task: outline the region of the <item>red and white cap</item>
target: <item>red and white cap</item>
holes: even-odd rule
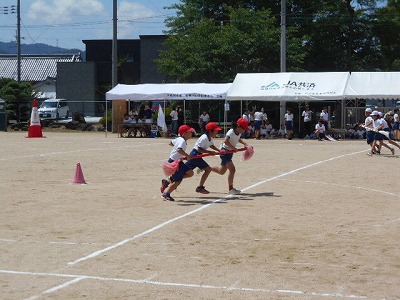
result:
[[[216,122],[211,122],[207,123],[207,124],[205,128],[206,130],[211,131],[217,130],[218,131],[222,130],[222,128],[220,128]]]
[[[181,125],[178,130],[179,135],[184,136],[182,135],[188,132],[194,132],[195,130],[191,127],[185,124],[186,125]]]

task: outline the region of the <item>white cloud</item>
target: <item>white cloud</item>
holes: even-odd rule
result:
[[[146,21],[146,19],[156,16],[155,12],[147,7],[141,4],[127,1],[123,1],[118,8],[118,17],[119,25],[118,34],[118,38],[132,38],[133,35],[137,35],[141,31],[140,28],[142,26],[142,22]]]
[[[75,17],[98,15],[104,11],[104,7],[100,0],[78,0],[80,1],[72,0],[55,0],[51,1],[39,0],[35,0],[31,5],[28,11],[27,16],[30,20],[43,22],[44,23],[51,24],[55,22],[59,23],[63,23],[69,21]]]

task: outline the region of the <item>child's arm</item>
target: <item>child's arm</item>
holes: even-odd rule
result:
[[[190,159],[190,155],[185,152],[185,151],[180,148],[179,148],[177,152],[183,156],[188,160]]]
[[[205,154],[214,154],[217,150],[217,152],[220,150],[213,145],[209,147],[213,149],[216,151],[212,151],[204,149],[200,147],[198,148],[198,152]]]
[[[249,145],[248,144],[240,138],[238,142],[244,145],[245,147]]]

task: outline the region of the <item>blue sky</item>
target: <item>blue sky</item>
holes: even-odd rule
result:
[[[75,48],[85,50],[82,40],[97,39],[112,39],[112,31],[113,0],[21,0],[21,43],[31,44],[36,43],[43,43],[70,49]],[[165,28],[164,23],[165,17],[173,15],[174,11],[162,8],[181,1],[178,0],[118,0],[118,39],[134,39],[141,35],[162,34]],[[17,4],[17,0],[0,0],[0,42],[16,41],[17,21],[17,14],[4,14],[4,7],[10,7]]]

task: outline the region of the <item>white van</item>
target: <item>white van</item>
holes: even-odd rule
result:
[[[48,99],[43,102],[40,106],[38,110],[40,120],[41,119],[53,119],[68,118],[69,116],[69,108],[66,100],[64,99]]]

